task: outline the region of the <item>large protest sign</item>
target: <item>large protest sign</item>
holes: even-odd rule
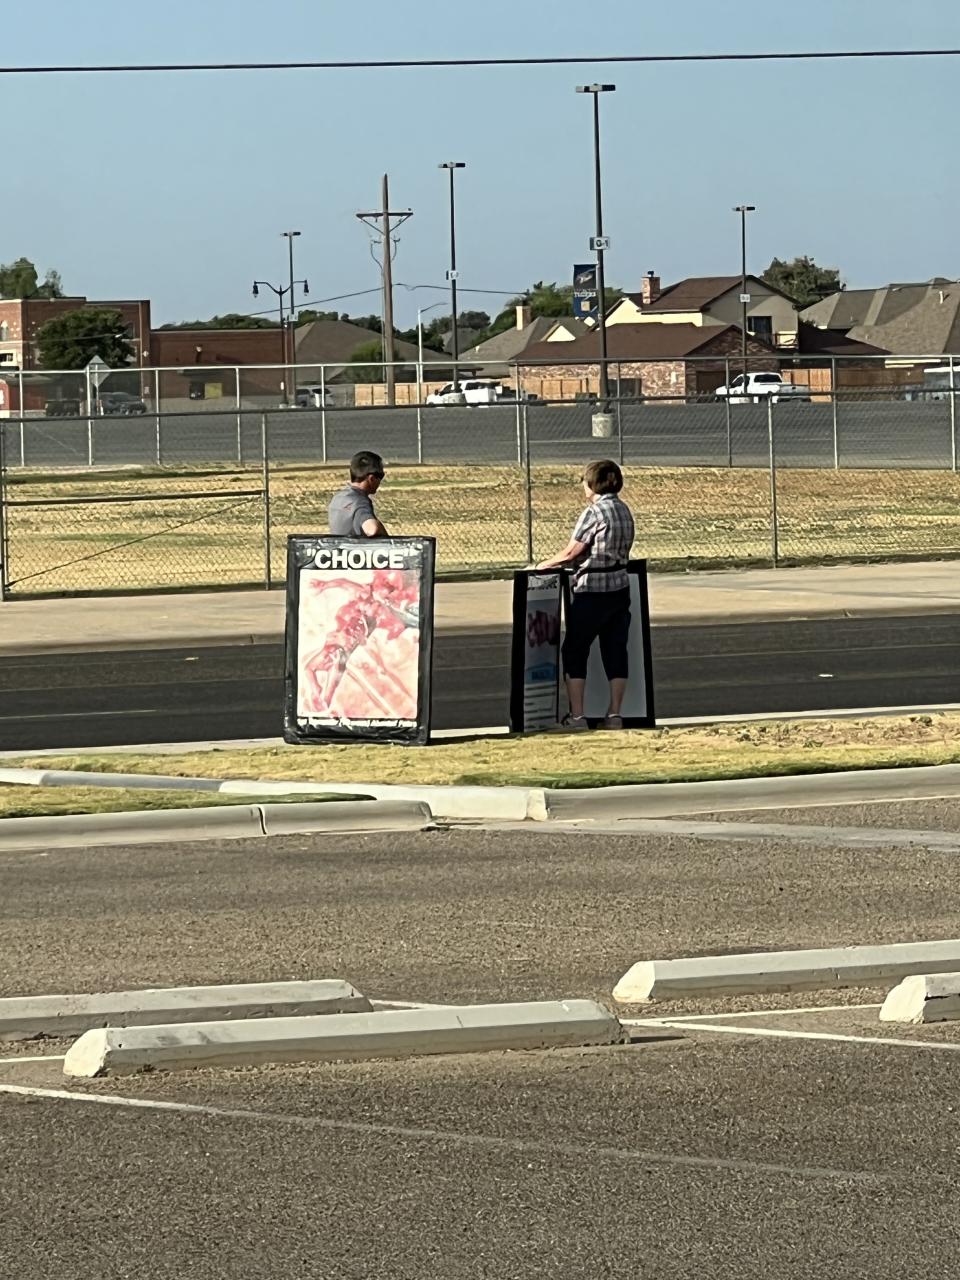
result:
[[[288,540],[284,736],[289,743],[307,743],[319,740],[373,740],[424,744],[429,739],[435,546],[433,538],[344,538],[331,536],[293,535]]]
[[[569,600],[569,575],[565,572],[516,571],[514,585],[510,717],[510,729],[515,732],[533,732],[557,725],[562,707],[561,690],[562,600],[564,613]],[[646,561],[634,560],[627,565],[631,594],[631,623],[629,637],[629,679],[622,712],[625,728],[655,726],[654,697]],[[604,719],[608,705],[609,689],[597,644],[593,645],[589,656],[584,711],[592,725]]]

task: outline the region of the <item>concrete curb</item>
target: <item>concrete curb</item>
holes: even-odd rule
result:
[[[509,821],[544,820],[548,814],[545,790],[518,787],[448,786],[429,785],[417,786],[365,783],[339,783],[288,781],[226,780],[193,777],[59,770],[0,768],[0,784],[40,786],[75,786],[133,789],[209,791],[213,793],[262,797],[297,795],[343,795],[371,800],[428,806],[434,818],[453,821]]]
[[[251,838],[298,833],[355,833],[402,830],[421,831],[432,825],[433,819],[427,804],[406,802],[374,802],[361,800],[345,804],[335,802],[297,805],[243,805],[43,817],[9,818],[0,820],[0,850],[156,843],[187,840]]]
[[[960,764],[814,773],[686,783],[653,783],[580,790],[549,790],[544,793],[548,818],[568,820],[649,818],[754,809],[773,809],[819,805],[864,803],[879,798],[927,799],[960,794]]]
[[[370,1002],[349,983],[339,980],[314,981],[135,990],[105,993],[37,996],[0,999],[0,1042],[26,1040],[40,1036],[59,1037],[78,1034],[97,1027],[117,1027],[243,1019],[367,1012],[373,1010]]]
[[[960,939],[884,945],[646,961],[633,965],[614,987],[613,997],[619,1004],[639,1004],[654,1000],[695,996],[718,996],[882,985],[912,974],[934,973],[960,967]]]
[[[960,973],[913,974],[907,977],[889,992],[879,1014],[880,1021],[907,1024],[921,1024],[960,1020]]]
[[[419,1055],[606,1045],[620,1042],[624,1034],[617,1018],[593,1000],[570,1000],[333,1015],[317,1018],[291,1018],[89,1030],[78,1039],[64,1057],[64,1075],[83,1078],[128,1074],[147,1069],[179,1070],[200,1067],[231,1067],[288,1062],[355,1060]]]

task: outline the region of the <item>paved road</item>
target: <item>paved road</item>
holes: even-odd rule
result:
[[[141,1077],[71,1087],[83,1100],[0,1095],[0,1149],[6,1152],[0,1274],[40,1280],[262,1276],[348,1280],[522,1280],[721,1276],[901,1280],[954,1275],[959,1264],[955,1106],[960,1055],[913,1048],[709,1034],[685,1028],[606,1050],[477,1056]],[[375,997],[454,1000],[606,995],[627,964],[645,954],[957,935],[960,867],[956,857],[913,848],[905,875],[903,849],[857,851],[765,840],[733,844],[661,838],[440,831],[423,835],[280,840],[0,855],[0,994],[344,974]],[[57,1063],[0,1065],[0,1082],[63,1088]],[[209,1108],[208,1113],[149,1109],[155,1102]],[[105,1095],[149,1104],[135,1108],[88,1101]]]
[[[928,615],[653,628],[658,716],[667,717],[960,702],[960,615]],[[280,730],[282,651],[280,644],[6,657],[0,667],[0,749],[277,736]],[[435,646],[434,721],[435,728],[485,727],[506,724],[508,716],[509,639],[506,632],[495,628],[473,633],[438,631]]]
[[[498,406],[476,409],[424,408],[419,419],[412,409],[378,409],[274,412],[268,415],[269,453],[278,462],[341,460],[360,448],[376,448],[392,461],[516,463],[524,458],[527,434],[533,463],[580,462],[599,447],[591,434],[591,406],[572,403],[527,406],[525,417],[515,407]],[[235,412],[93,420],[30,419],[21,431],[15,423],[5,425],[5,453],[8,466],[51,467],[97,465],[177,465],[255,463],[261,458],[261,412],[247,412],[239,417]],[[724,404],[641,404],[625,402],[614,416],[612,452],[630,463],[652,465],[765,466],[769,457],[766,406],[732,406],[729,419]],[[951,427],[949,402],[841,401],[837,413],[837,450],[843,466],[942,468],[951,466]],[[776,456],[780,466],[834,466],[834,418],[831,404],[782,404],[775,407]]]

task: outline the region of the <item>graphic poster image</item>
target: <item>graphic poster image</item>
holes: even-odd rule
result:
[[[287,703],[285,735],[290,742],[324,737],[426,742],[429,731],[429,694],[433,612],[433,543],[431,539],[381,539],[291,538],[288,554]]]
[[[557,723],[560,673],[559,666],[562,588],[559,574],[539,574],[521,570],[515,576],[514,591],[512,676],[511,683],[511,729],[516,732],[529,732],[548,728]]]

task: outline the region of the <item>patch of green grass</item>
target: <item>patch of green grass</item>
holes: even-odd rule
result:
[[[732,724],[579,734],[574,741],[562,733],[439,742],[423,749],[357,743],[206,751],[171,755],[72,755],[19,762],[35,768],[144,773],[225,779],[404,784],[521,785],[554,788],[591,787],[654,782],[695,781],[960,762],[960,714]]]

